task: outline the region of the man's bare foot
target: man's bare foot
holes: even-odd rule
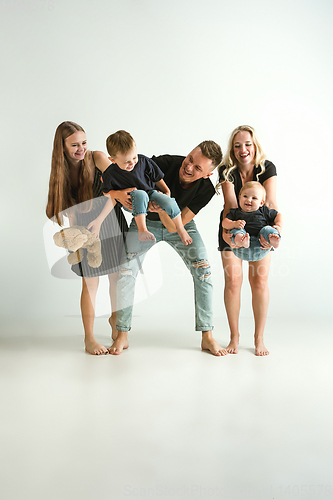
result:
[[[248,248],[249,248],[250,244],[250,238],[249,233],[247,233],[244,235],[240,233],[239,233],[234,237],[234,241],[236,245],[241,247]]]
[[[269,237],[270,243],[274,248],[278,248],[280,243],[280,237],[276,234],[270,234]]]
[[[212,354],[216,356],[224,356],[228,354],[227,350],[221,347],[214,339],[212,335],[212,331],[205,331],[203,332],[202,333],[202,340],[201,347],[203,351],[208,351]]]
[[[156,239],[155,236],[150,232],[147,229],[146,231],[138,232],[138,239],[141,241],[154,241],[155,243]]]
[[[104,355],[109,354],[109,352],[107,348],[100,344],[93,338],[91,339],[85,339],[85,349],[89,354],[96,355]]]
[[[232,354],[236,354],[238,353],[238,349],[239,341],[234,339],[233,339],[231,340],[230,340],[229,344],[226,349],[228,353]]]
[[[255,340],[255,355],[260,356],[264,356],[269,355],[269,352],[264,345],[263,341],[261,340]]]
[[[118,334],[116,326],[117,318],[116,313],[112,313],[112,314],[109,319],[109,323],[111,327],[112,331],[112,340],[116,340]]]
[[[184,228],[178,230],[178,233],[184,245],[188,245],[192,243],[192,239]]]
[[[129,344],[127,336],[128,332],[127,331],[123,332],[122,331],[118,331],[117,333],[117,337],[114,341],[112,345],[108,350],[108,352],[112,355],[117,355],[121,354],[123,350],[128,348]]]

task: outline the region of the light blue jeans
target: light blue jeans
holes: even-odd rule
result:
[[[276,234],[281,237],[280,233],[273,227],[268,225],[262,228],[259,233],[258,237],[250,236],[250,248],[244,248],[244,247],[232,249],[232,250],[236,256],[243,260],[252,262],[262,260],[272,249],[262,249],[259,241],[261,234],[270,244],[269,237],[270,234]],[[232,241],[234,244],[234,237],[240,233],[244,235],[247,233],[244,229],[233,229],[230,231],[232,235]]]
[[[131,325],[134,294],[136,277],[147,252],[152,246],[160,241],[165,241],[178,253],[191,273],[194,285],[195,307],[195,327],[197,331],[207,331],[213,329],[212,320],[212,293],[213,287],[211,277],[211,271],[205,246],[193,220],[186,224],[185,228],[192,239],[192,244],[184,246],[178,233],[169,233],[160,221],[153,221],[147,220],[147,230],[154,234],[156,241],[139,241],[138,236],[138,231],[134,218],[130,225],[126,240],[127,262],[121,265],[117,288],[117,330],[122,331],[130,331]]]
[[[181,212],[178,205],[175,200],[176,199],[170,197],[163,193],[153,190],[146,191],[142,190],[135,190],[130,192],[132,204],[132,213],[134,217],[141,214],[146,214],[148,210],[148,205],[149,201],[153,201],[159,205],[169,216],[172,220],[173,219],[179,216]]]

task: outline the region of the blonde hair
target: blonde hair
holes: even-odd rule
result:
[[[256,188],[258,188],[263,192],[262,199],[264,202],[266,198],[266,190],[265,188],[260,182],[256,181],[249,181],[244,184],[240,190],[239,195],[240,196],[243,191],[247,189]]]
[[[227,152],[226,152],[223,165],[219,167],[218,171],[219,175],[219,180],[216,186],[217,191],[219,189],[223,182],[234,182],[233,171],[238,167],[234,153],[234,140],[236,135],[241,131],[245,131],[250,133],[255,147],[255,155],[254,159],[255,163],[255,167],[260,167],[260,172],[256,173],[257,181],[259,181],[259,176],[265,172],[265,164],[266,156],[256,134],[255,129],[248,125],[242,125],[233,130],[231,134],[228,144]],[[222,172],[222,167],[227,167],[225,168]],[[224,177],[221,179],[222,175]]]
[[[119,130],[109,136],[106,140],[106,147],[108,152],[110,156],[114,158],[118,153],[125,154],[132,149],[135,143],[134,139],[129,133],[124,130]]]
[[[63,225],[63,217],[61,212],[74,205],[86,201],[91,200],[93,196],[91,180],[91,171],[88,158],[81,160],[78,175],[78,181],[77,200],[73,199],[71,191],[70,170],[64,147],[66,138],[79,131],[86,133],[80,125],[70,121],[65,121],[58,126],[55,133],[52,156],[47,207],[46,208],[46,216],[51,219],[55,217],[59,225]],[[90,207],[88,206],[83,210],[89,211]]]

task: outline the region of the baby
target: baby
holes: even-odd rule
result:
[[[275,210],[271,209],[264,205],[266,193],[265,188],[258,182],[252,181],[244,184],[239,194],[239,204],[240,208],[231,209],[228,215],[222,220],[222,227],[230,231],[232,235],[232,242],[242,248],[236,248],[232,249],[236,256],[247,261],[257,261],[262,259],[267,255],[270,250],[262,248],[259,240],[261,235],[273,248],[278,248],[281,236],[278,230],[282,229],[282,215]]]
[[[156,240],[153,234],[147,230],[146,221],[146,217],[149,201],[153,201],[168,214],[175,224],[177,232],[185,245],[192,244],[192,239],[183,226],[180,209],[174,198],[170,198],[170,191],[163,179],[164,174],[153,160],[147,157],[137,153],[135,141],[129,133],[123,130],[119,130],[107,138],[106,143],[107,148],[112,164],[106,169],[102,175],[103,185],[103,193],[107,194],[112,190],[120,190],[135,187],[137,189],[130,192],[132,204],[132,212],[138,228],[138,237],[140,241]]]

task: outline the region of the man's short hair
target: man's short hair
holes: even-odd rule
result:
[[[123,130],[119,130],[109,136],[106,140],[106,147],[108,152],[111,157],[115,157],[119,153],[124,154],[131,150],[134,146],[135,142],[132,136],[127,132]]]
[[[223,156],[221,148],[217,143],[211,140],[207,140],[200,143],[198,146],[200,148],[203,155],[212,161],[212,171],[222,163]]]

